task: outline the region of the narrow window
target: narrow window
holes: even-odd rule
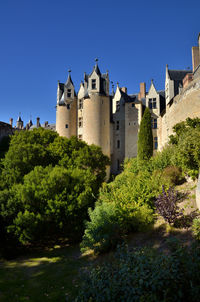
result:
[[[154,137],[154,150],[157,150],[158,148],[158,138],[156,137]]]
[[[82,135],[78,135],[78,139],[81,140],[82,140]]]
[[[71,96],[71,89],[67,89],[67,97],[70,98]]]
[[[70,104],[67,104],[67,109],[70,109]]]
[[[119,130],[119,121],[117,121],[116,124],[116,130]]]
[[[95,89],[96,89],[96,79],[92,79],[92,90]]]
[[[151,125],[152,129],[157,129],[157,119],[153,118],[151,120]]]
[[[66,123],[65,128],[68,128],[68,124],[67,125]]]
[[[83,109],[83,99],[80,99],[79,102],[79,109]]]
[[[117,140],[117,147],[119,150],[120,146],[120,140]]]
[[[116,101],[116,111],[119,111],[120,109],[120,101]]]
[[[120,168],[120,162],[118,158],[117,163],[117,169],[119,172]]]
[[[83,127],[83,117],[79,117],[79,128]]]
[[[133,109],[135,106],[135,104],[133,102],[132,105]]]

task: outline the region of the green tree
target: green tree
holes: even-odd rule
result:
[[[141,160],[146,160],[150,158],[153,154],[153,138],[151,124],[151,114],[148,108],[146,108],[141,122],[138,137],[138,159]]]

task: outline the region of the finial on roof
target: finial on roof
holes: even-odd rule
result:
[[[151,82],[152,85],[154,81],[154,80],[152,77]]]
[[[57,80],[58,84],[60,83],[60,80]]]
[[[98,62],[98,58],[95,58],[96,65]]]
[[[68,69],[68,73],[70,74],[71,73],[71,69]]]
[[[119,82],[117,82],[117,87],[119,87]]]

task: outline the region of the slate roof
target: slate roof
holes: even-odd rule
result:
[[[124,90],[123,92],[121,88],[119,88],[120,90],[121,95],[126,103],[133,102],[137,99],[137,95],[133,94],[134,95],[129,95],[124,92]]]
[[[191,73],[193,71],[189,70],[168,70],[169,76],[171,80],[178,81],[182,81],[183,79],[187,73]]]
[[[160,90],[162,91],[157,91],[158,94],[164,98],[165,98],[165,90]]]
[[[71,75],[69,74],[66,82],[65,85],[68,89],[69,86],[71,86],[71,83],[74,87],[73,81],[72,83]]]

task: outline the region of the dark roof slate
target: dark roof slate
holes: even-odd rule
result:
[[[175,81],[179,81],[183,80],[183,79],[187,73],[191,73],[193,71],[189,70],[168,70],[169,75],[170,79]]]

